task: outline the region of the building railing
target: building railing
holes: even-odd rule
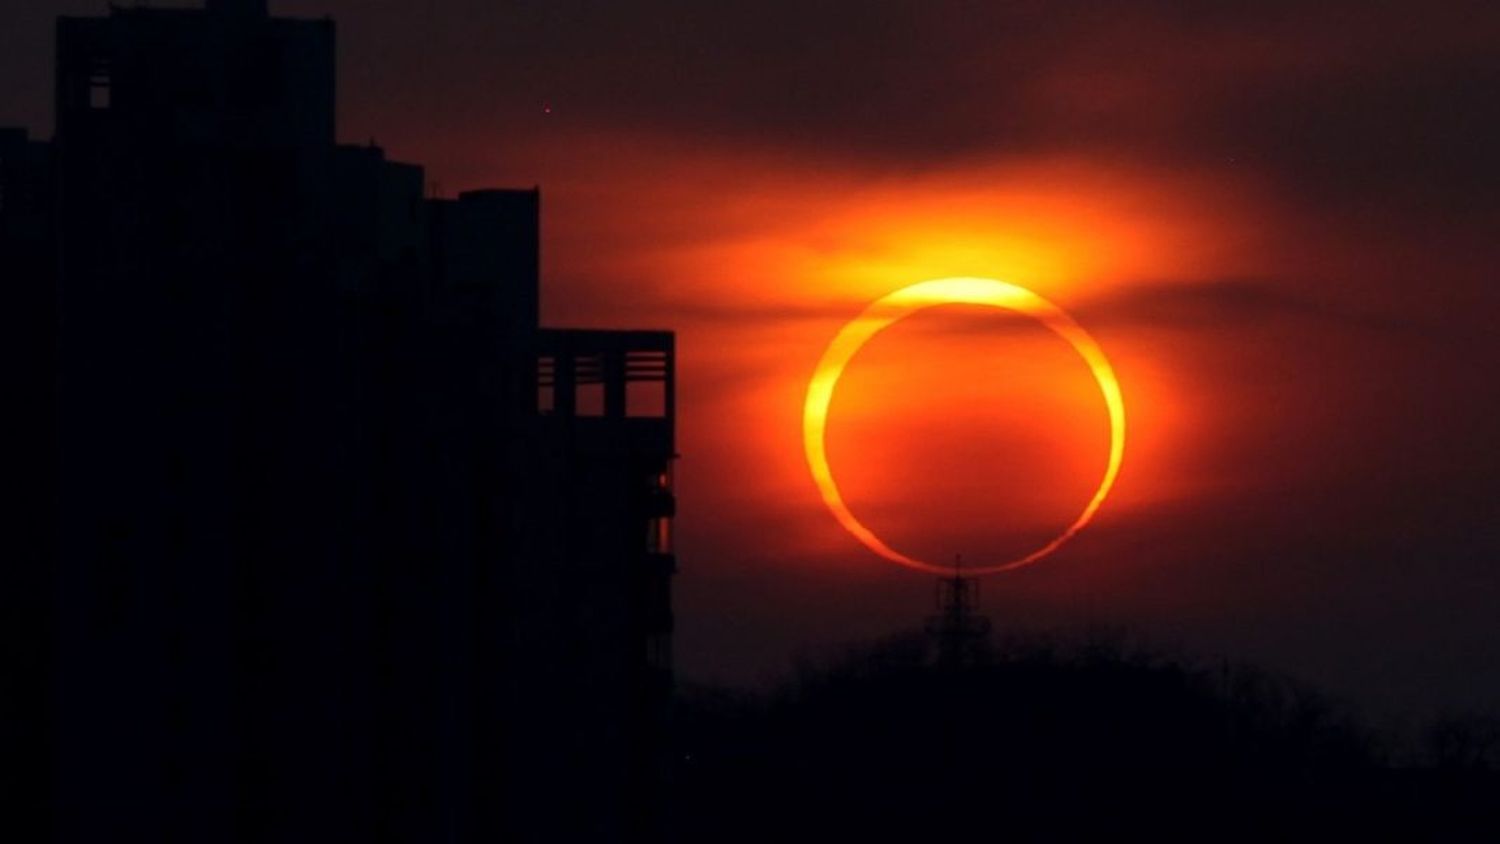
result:
[[[618,432],[638,431],[640,436],[671,450],[675,425],[675,338],[671,332],[558,329],[542,329],[538,334],[536,353],[537,414],[555,420],[576,420],[580,428],[602,426]]]

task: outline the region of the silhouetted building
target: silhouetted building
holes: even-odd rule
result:
[[[56,338],[33,336],[37,348],[57,348],[55,417],[38,418],[38,432],[56,430],[56,472],[38,468],[38,485],[57,479],[56,555],[49,582],[22,583],[39,608],[29,624],[50,634],[50,659],[24,655],[47,686],[53,816],[63,840],[584,840],[654,838],[661,826],[662,730],[669,690],[674,349],[670,333],[550,330],[539,328],[539,192],[496,189],[428,200],[421,167],[387,161],[379,148],[335,144],[333,22],[269,18],[264,2],[211,0],[205,9],[112,8],[108,17],[58,21],[56,137],[50,146],[0,132],[0,213],[7,266],[24,267],[25,295],[56,303]]]
[[[4,354],[7,414],[5,462],[12,480],[7,505],[10,527],[7,560],[0,568],[0,757],[21,763],[0,767],[0,793],[10,799],[7,815],[22,823],[44,820],[46,740],[50,718],[49,661],[52,633],[46,597],[57,559],[52,503],[56,499],[55,446],[55,280],[56,250],[53,235],[51,145],[32,140],[21,130],[0,129],[0,278],[5,279],[0,338]]]
[[[664,702],[670,698],[672,618],[669,585],[675,566],[671,528],[675,507],[672,478],[675,365],[673,336],[665,332],[542,330],[538,343],[539,407],[530,435],[511,441],[523,447],[509,477],[521,479],[524,497],[514,513],[532,528],[519,532],[518,558],[538,562],[513,570],[520,579],[510,594],[549,596],[545,601],[517,609],[521,630],[546,629],[559,621],[563,628],[553,646],[522,647],[523,677],[546,676],[548,692],[518,688],[526,722],[544,720],[540,708],[561,706],[551,717],[595,728],[526,735],[521,755],[548,767],[544,774],[523,784],[528,805],[558,822],[558,840],[599,840],[598,821],[570,816],[578,793],[598,796],[600,817],[637,825],[636,837],[660,840],[662,802],[656,790],[665,777]],[[571,782],[570,790],[556,790],[559,781]]]

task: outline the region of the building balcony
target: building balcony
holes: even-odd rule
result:
[[[668,461],[675,455],[675,365],[674,336],[671,332],[545,329],[538,333],[536,352],[536,414],[543,424],[568,430],[580,449],[616,450],[622,453],[653,453]]]

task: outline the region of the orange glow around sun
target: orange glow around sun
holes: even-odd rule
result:
[[[1064,308],[1100,342],[1130,404],[1130,459],[1093,523],[1068,545],[1080,567],[1027,567],[1026,586],[1073,584],[1098,576],[1101,555],[1138,516],[1189,497],[1218,478],[1193,471],[1194,450],[1204,443],[1205,393],[1184,388],[1177,311],[1157,307],[1162,292],[1204,286],[1264,247],[1254,217],[1232,227],[1211,212],[1241,192],[1189,172],[1139,172],[1069,160],[966,162],[935,170],[893,173],[797,160],[773,150],[674,145],[653,137],[598,147],[592,139],[565,155],[533,161],[546,186],[546,226],[543,318],[548,325],[672,328],[678,335],[680,542],[720,548],[724,573],[782,569],[818,576],[900,576],[875,566],[828,507],[807,462],[804,421],[809,376],[835,334],[868,304],[917,280],[963,277],[1004,279]],[[866,528],[908,557],[946,563],[958,552],[975,567],[1015,560],[1067,530],[1094,495],[1110,447],[1108,410],[1086,361],[1034,316],[1003,308],[962,303],[921,309],[874,335],[843,371],[826,413],[826,458],[846,507]]]
[[[808,464],[824,502],[841,525],[867,547],[889,560],[920,571],[943,574],[951,568],[905,554],[891,547],[855,516],[844,501],[829,464],[826,443],[828,413],[836,385],[850,361],[872,337],[916,311],[947,304],[979,305],[1009,310],[1032,317],[1067,342],[1088,365],[1107,406],[1110,430],[1108,457],[1101,481],[1078,517],[1045,545],[1012,561],[966,569],[969,575],[989,574],[1018,568],[1037,562],[1063,545],[1091,521],[1112,488],[1124,457],[1125,419],[1123,398],[1111,364],[1095,340],[1064,311],[1026,288],[996,280],[972,278],[946,278],[919,283],[897,290],[875,301],[836,335],[819,362],[807,390],[803,414],[803,443]]]

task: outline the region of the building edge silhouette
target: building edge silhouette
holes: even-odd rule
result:
[[[204,9],[111,7],[107,16],[58,20],[55,137],[48,143],[0,129],[0,249],[19,307],[12,322],[27,447],[18,456],[36,562],[10,572],[6,663],[19,680],[6,705],[14,794],[64,840],[659,840],[665,833],[665,721],[670,698],[675,346],[670,332],[546,329],[539,325],[540,190],[487,190],[429,199],[421,167],[388,160],[381,148],[336,143],[333,21],[272,18],[263,1],[210,0]]]

